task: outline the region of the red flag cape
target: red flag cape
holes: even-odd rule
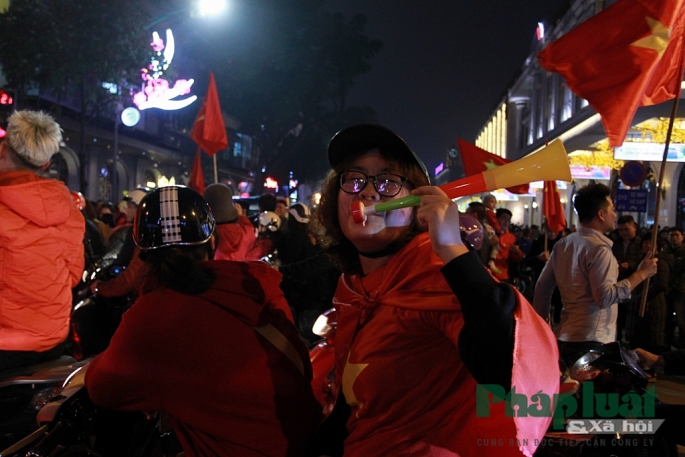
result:
[[[228,140],[219,102],[215,81],[213,73],[210,72],[210,81],[206,96],[194,122],[190,136],[206,153],[212,156],[219,151],[227,148],[228,144]]]
[[[515,457],[532,456],[552,418],[527,416],[506,417],[502,402],[492,405],[490,417],[478,417],[476,410],[476,382],[458,357],[447,362],[443,371],[428,369],[439,364],[441,355],[455,349],[461,333],[461,305],[439,270],[445,265],[432,250],[428,233],[421,233],[391,258],[384,267],[365,276],[342,274],[333,301],[339,315],[335,343],[336,369],[333,389],[343,388],[347,402],[353,405],[349,421],[351,437],[363,436],[368,439],[352,440],[349,455],[408,455],[396,451],[408,443],[440,443],[440,451],[426,452],[420,455],[443,455]],[[512,379],[517,394],[531,395],[543,393],[552,397],[559,389],[558,370],[540,367],[556,367],[558,355],[556,341],[548,325],[539,317],[521,294],[516,292],[515,326]],[[387,373],[394,373],[421,395],[427,392],[451,392],[429,408],[417,408],[415,398],[400,389],[387,389]],[[430,341],[431,349],[406,342],[419,340],[427,335],[424,319],[441,313],[432,334],[439,328],[440,341]],[[479,448],[476,438],[491,442],[503,441],[512,445]],[[481,279],[489,275],[484,269],[473,274]],[[334,401],[338,392],[334,390],[329,398]],[[413,370],[401,369],[410,366]],[[382,390],[384,395],[376,396]]]
[[[200,148],[198,147],[190,174],[188,184],[187,186],[201,194],[204,194],[205,187],[204,176],[202,167],[201,154]]]
[[[546,70],[559,73],[566,81],[567,86],[579,96],[585,99],[601,116],[605,131],[612,146],[620,146],[623,142],[637,108],[663,102],[677,95],[683,75],[683,29],[685,25],[685,0],[620,0],[550,44],[538,56],[540,64]]]
[[[463,164],[465,175],[469,176],[478,174],[488,170],[512,162],[508,160],[491,153],[459,138],[457,140]],[[510,192],[516,194],[527,194],[529,190],[529,184],[517,186],[506,189]]]
[[[565,216],[563,207],[561,203],[560,196],[556,185],[556,181],[544,181],[543,194],[543,215],[545,216],[548,228],[554,232],[559,232],[565,228],[566,224]]]

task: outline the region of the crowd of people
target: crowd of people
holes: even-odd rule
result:
[[[183,186],[131,190],[119,204],[77,202],[62,183],[37,177],[61,142],[59,125],[42,112],[19,112],[11,118],[0,152],[0,369],[50,358],[63,352],[68,332],[72,289],[98,244],[88,238],[99,236],[104,250],[117,242],[125,273],[111,280],[92,284],[93,292],[100,294],[134,293],[136,302],[125,314],[109,346],[87,367],[86,384],[93,402],[106,409],[167,412],[186,455],[267,456],[532,456],[553,419],[547,415],[507,414],[504,402],[491,401],[485,415],[476,395],[478,385],[494,385],[524,396],[555,395],[559,388],[558,361],[569,361],[592,346],[624,337],[648,350],[639,352],[646,366],[677,365],[678,355],[669,354],[672,333],[667,316],[671,307],[678,314],[685,303],[685,247],[680,229],[668,229],[669,246],[654,256],[646,233],[638,242],[634,221],[621,217],[615,242],[604,234],[614,231],[617,218],[607,186],[591,184],[580,190],[574,204],[582,226],[566,235],[511,226],[512,214],[490,195],[469,205],[468,213],[481,222],[487,235],[478,251],[461,237],[459,208],[440,188],[432,186],[425,165],[400,136],[380,125],[354,125],[335,134],[328,146],[329,171],[323,180],[321,201],[314,212],[302,202],[291,204],[272,195],[262,195],[258,219],[250,221],[226,184],[208,185],[203,195]],[[333,305],[336,309],[335,362],[329,402],[321,406],[315,399],[307,347],[317,337],[310,332],[314,317]],[[368,206],[409,196],[421,196],[421,204],[367,216],[361,225],[352,218],[352,205],[359,201]],[[648,293],[648,311],[644,317],[634,317],[634,303],[642,293]],[[523,270],[535,271],[526,295],[519,292]],[[558,324],[553,316],[554,286],[562,306]],[[625,302],[624,334],[617,333],[621,302]],[[639,288],[647,277],[655,277],[647,292]],[[97,230],[86,230],[87,218]]]
[[[617,227],[598,230],[612,243],[608,247],[618,266],[617,282],[630,277],[638,268],[641,261],[653,254],[658,259],[656,275],[651,278],[647,294],[645,314],[639,315],[644,292],[642,285],[637,285],[630,297],[617,299],[616,322],[616,339],[633,348],[641,348],[658,353],[674,348],[685,348],[685,337],[683,300],[685,273],[681,264],[685,255],[683,231],[677,227],[661,227],[656,237],[656,248],[652,247],[653,240],[652,227],[639,227],[631,215],[616,217],[614,222],[608,221],[608,227],[613,223]],[[489,223],[479,219],[489,233],[489,245],[484,245],[480,252],[484,262],[500,280],[508,281],[514,285],[533,303],[538,280],[556,244],[581,229],[567,228],[558,232],[550,231],[544,223],[541,231],[537,225],[527,226],[508,225],[508,210],[502,208],[499,219],[508,229],[497,234]],[[559,325],[563,306],[559,290],[554,286],[540,287],[547,293],[551,293],[549,322],[555,327]],[[467,212],[478,215],[481,202],[471,202]],[[510,246],[514,247],[504,261],[499,250],[498,244],[506,250]],[[497,266],[497,257],[507,265],[506,269]],[[514,237],[502,236],[503,233],[513,233]]]
[[[617,216],[610,201],[611,190],[606,186],[594,184],[578,192],[580,199],[575,207],[581,223],[580,227],[568,227],[558,232],[550,230],[546,225],[516,226],[510,223],[511,213],[505,208],[497,208],[497,200],[491,194],[469,204],[467,211],[481,222],[489,236],[479,252],[482,261],[499,280],[509,282],[520,290],[531,303],[539,303],[540,313],[557,332],[561,347],[578,346],[577,350],[561,350],[568,353],[561,361],[566,365],[572,365],[579,357],[598,343],[619,340],[626,347],[657,355],[685,348],[685,305],[685,249],[683,233],[679,227],[660,227],[655,238],[652,233],[653,227],[639,227],[631,215]],[[605,334],[568,332],[575,319],[585,323],[592,318],[594,329]],[[591,191],[600,194],[589,199],[594,201],[585,220],[581,219],[584,195]],[[602,245],[602,249],[585,251],[573,247],[574,243],[591,244],[587,238],[592,236]],[[574,270],[583,252],[589,252],[587,263],[594,262],[591,268]],[[556,265],[548,267],[545,275],[541,277],[557,244]],[[572,311],[575,303],[580,303],[583,314],[572,317]],[[644,271],[634,276],[641,265],[654,264],[647,275]],[[643,281],[649,276],[650,280],[645,300]],[[607,283],[616,284],[615,294],[609,293]],[[586,309],[597,306],[597,312],[590,317]],[[602,221],[592,220],[601,209]],[[608,293],[599,297],[598,289]],[[611,257],[616,262],[614,275]],[[569,252],[562,256],[562,248]],[[643,300],[646,304],[641,313]]]

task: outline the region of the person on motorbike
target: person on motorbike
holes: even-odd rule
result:
[[[258,226],[256,232],[256,237],[247,253],[247,260],[265,260],[277,268],[280,264],[277,249],[284,237],[284,232],[280,231],[281,219],[275,212],[269,211],[264,211],[258,217]]]
[[[129,191],[119,205],[120,212],[125,215],[126,221],[124,225],[117,226],[110,232],[110,241],[109,252],[118,251],[114,264],[124,267],[123,272],[115,277],[104,281],[98,280],[92,281],[89,286],[92,293],[105,297],[122,297],[128,295],[135,299],[148,269],[140,257],[140,251],[134,243],[132,225],[138,207],[144,196],[150,191],[146,188],[138,188]]]
[[[242,207],[238,204],[233,202],[233,194],[231,188],[222,183],[217,183],[206,186],[203,196],[211,208],[216,220],[217,226],[216,232],[217,244],[215,259],[220,260],[229,260],[244,261],[249,260],[248,253],[256,239],[254,227],[247,217],[242,214]]]
[[[215,220],[208,205],[199,193],[182,186],[168,186],[153,191],[140,202],[134,225],[134,239],[149,270],[139,299],[126,313],[108,348],[91,362],[86,374],[86,386],[93,402],[102,408],[133,411],[163,411],[171,417],[175,433],[187,455],[300,457],[322,412],[312,392],[311,384],[312,373],[307,350],[299,338],[288,306],[279,287],[280,273],[263,263],[213,260]]]
[[[685,375],[685,350],[680,349],[664,351],[659,354],[655,354],[641,348],[638,348],[633,351],[638,355],[640,365],[647,370],[661,369],[666,375],[676,375],[680,376]]]
[[[67,187],[60,181],[39,177],[36,173],[48,166],[52,155],[58,151],[62,136],[60,126],[47,113],[35,111],[19,111],[10,116],[5,139],[0,144],[0,370],[56,358],[64,353],[72,304],[72,288],[78,284],[84,267],[84,248],[83,241],[86,227],[84,217],[74,203]]]
[[[504,410],[494,406],[484,418],[476,414],[477,383],[495,385],[527,395],[543,392],[551,396],[558,390],[557,351],[552,331],[513,287],[494,278],[461,238],[459,208],[440,188],[432,187],[426,167],[403,140],[391,130],[377,125],[356,125],[340,131],[330,141],[327,154],[331,167],[323,183],[321,203],[312,217],[312,229],[322,241],[322,248],[343,272],[333,301],[338,313],[335,347],[336,368],[332,386],[334,403],[324,408],[331,413],[318,432],[315,455],[339,455],[341,450],[333,448],[335,438],[346,434],[335,425],[345,421],[348,435],[343,444],[344,455],[383,456],[421,455],[426,456],[509,456],[532,455],[550,423],[551,417],[505,417]],[[353,221],[351,205],[361,202],[366,205],[395,200],[410,195],[422,196],[421,205],[369,215],[363,225]],[[489,447],[481,443],[502,443]]]

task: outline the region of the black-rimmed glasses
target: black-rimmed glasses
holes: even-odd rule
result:
[[[373,179],[374,187],[380,196],[391,197],[395,196],[401,191],[403,184],[408,178],[392,173],[383,173],[373,176],[369,176],[364,173],[357,171],[347,171],[339,174],[340,186],[343,191],[350,194],[355,194],[361,192],[367,185],[369,179]]]

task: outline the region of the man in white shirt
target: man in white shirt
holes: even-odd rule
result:
[[[629,299],[634,288],[657,271],[657,259],[649,256],[642,261],[635,272],[625,279],[618,281],[619,266],[612,252],[613,243],[605,234],[615,229],[617,217],[612,200],[610,188],[602,184],[589,184],[578,191],[575,197],[574,204],[580,223],[578,230],[555,244],[553,251],[536,284],[534,300],[534,308],[544,318],[549,318],[550,300],[555,286],[559,288],[563,306],[560,323],[556,331],[561,359],[569,367],[581,356],[594,347],[616,340],[616,321],[619,301]]]

